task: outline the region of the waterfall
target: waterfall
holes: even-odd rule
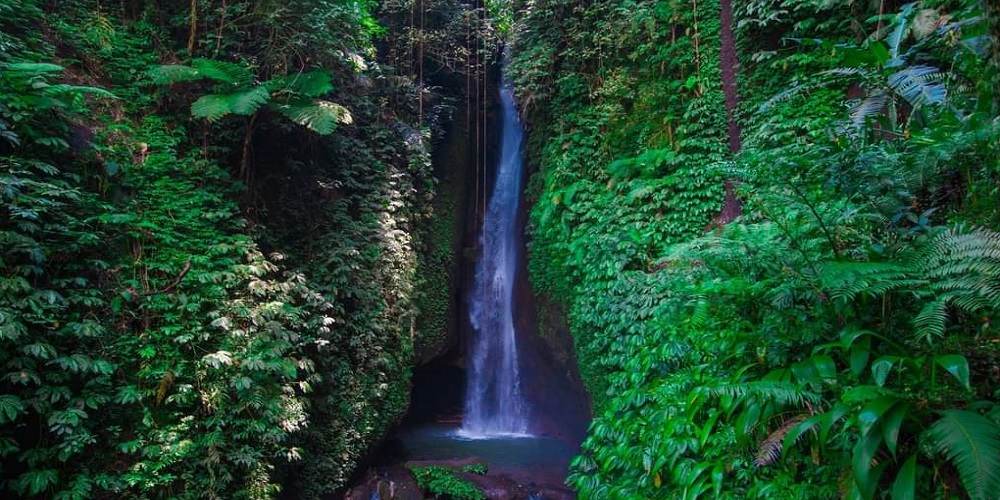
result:
[[[521,194],[523,163],[521,152],[523,134],[510,84],[506,79],[500,89],[502,128],[500,158],[493,191],[486,211],[480,236],[481,252],[476,268],[474,288],[470,294],[470,318],[474,331],[469,354],[468,381],[462,428],[464,434],[476,437],[509,434],[525,434],[528,430],[528,409],[521,392],[517,344],[513,312],[514,280],[519,257],[520,229],[517,224]]]

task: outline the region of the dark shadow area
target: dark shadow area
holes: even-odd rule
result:
[[[405,427],[433,424],[449,424],[460,425],[464,402],[466,377],[465,369],[444,358],[440,358],[413,370],[410,408],[402,424]]]

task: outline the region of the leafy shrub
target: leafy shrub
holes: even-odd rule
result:
[[[485,495],[471,483],[456,476],[454,471],[444,467],[431,466],[429,467],[411,467],[410,470],[414,473],[418,486],[426,493],[442,500],[485,500]]]

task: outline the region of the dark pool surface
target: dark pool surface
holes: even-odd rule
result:
[[[561,484],[567,472],[569,463],[577,451],[561,441],[544,436],[512,435],[481,437],[465,435],[456,427],[430,426],[403,430],[397,433],[408,460],[441,460],[480,457],[490,465],[490,474],[504,474],[523,484]]]

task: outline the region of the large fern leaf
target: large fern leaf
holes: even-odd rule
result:
[[[196,81],[203,78],[196,69],[190,66],[182,65],[163,65],[156,66],[148,70],[147,74],[152,78],[154,83],[160,85],[172,84],[189,81]]]
[[[195,59],[190,66],[186,65],[162,65],[151,68],[147,73],[156,84],[169,84],[207,79],[230,84],[238,87],[248,85],[253,82],[253,76],[247,67],[234,63],[208,59]]]
[[[215,121],[228,114],[251,115],[270,100],[270,94],[265,87],[259,86],[248,90],[226,94],[211,94],[203,96],[194,102],[191,106],[192,117],[204,118],[210,121]]]
[[[942,454],[954,465],[971,500],[996,500],[1000,491],[1000,426],[976,413],[963,410],[947,410],[942,412],[942,417],[923,433],[922,437],[933,452]]]
[[[327,135],[333,132],[338,124],[350,124],[353,119],[348,109],[330,101],[317,100],[317,101],[293,103],[278,106],[279,111],[294,122],[304,126],[321,135]]]
[[[253,82],[253,76],[249,69],[245,66],[240,64],[210,59],[203,59],[199,58],[192,61],[192,65],[196,70],[200,77],[231,84],[238,87],[248,85]]]
[[[331,77],[328,71],[311,71],[290,76],[274,81],[278,83],[285,89],[300,95],[310,97],[320,97],[328,93],[334,89]]]
[[[254,113],[264,105],[270,101],[271,95],[267,88],[263,86],[259,86],[245,91],[229,94],[229,98],[231,102],[232,113],[240,115],[250,115]]]

